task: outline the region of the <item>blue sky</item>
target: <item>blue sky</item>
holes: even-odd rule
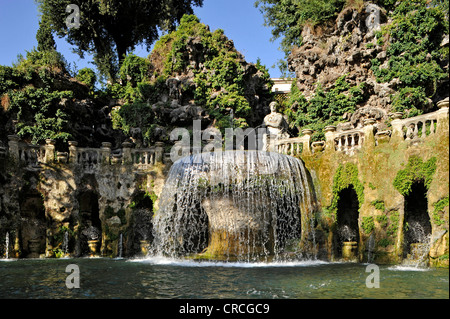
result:
[[[254,0],[205,0],[202,8],[195,8],[195,13],[203,23],[209,25],[212,31],[220,28],[224,30],[227,37],[234,41],[235,46],[245,57],[248,62],[256,62],[258,57],[269,70],[271,77],[281,77],[278,67],[271,68],[279,59],[283,59],[284,53],[278,49],[281,41],[271,42],[271,30],[263,25],[264,21],[263,16],[258,9],[254,7]],[[0,65],[10,65],[17,60],[17,54],[23,54],[37,46],[35,35],[38,28],[39,14],[35,0],[0,0]],[[77,68],[92,67],[88,59],[80,59],[78,55],[71,53],[71,46],[62,39],[55,37],[57,44],[57,50],[62,53],[68,62],[75,63]],[[149,53],[145,48],[137,47],[134,53],[145,58]]]

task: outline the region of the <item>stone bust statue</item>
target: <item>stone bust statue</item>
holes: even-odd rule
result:
[[[264,119],[264,123],[263,123],[267,128],[270,135],[274,135],[281,138],[289,137],[288,133],[287,135],[288,124],[286,120],[282,114],[277,112],[278,103],[276,102],[272,102],[271,101],[270,106],[271,113],[267,115]]]

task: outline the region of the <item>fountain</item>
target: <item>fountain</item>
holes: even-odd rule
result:
[[[160,201],[160,208],[154,219],[154,239],[152,254],[174,257],[192,255],[196,258],[249,261],[272,258],[279,260],[288,256],[305,254],[307,249],[314,250],[314,234],[310,234],[315,202],[309,185],[307,172],[301,161],[295,158],[281,154],[256,151],[227,151],[192,155],[176,161],[171,168]],[[291,241],[296,241],[294,251],[289,252],[286,248]]]
[[[69,239],[69,235],[67,231],[64,233],[64,237],[62,245],[63,256],[66,257],[68,256],[68,249]]]
[[[9,232],[6,232],[5,245],[5,259],[9,259]]]
[[[409,245],[409,254],[408,252],[406,258],[403,262],[404,265],[413,266],[417,268],[420,267],[426,267],[428,264],[428,257],[430,249],[431,243],[431,234],[427,234],[424,227],[420,222],[415,221],[408,223],[408,235],[406,239],[406,244]]]
[[[123,236],[121,232],[119,236],[118,247],[118,258],[122,258],[123,250]]]
[[[356,231],[351,229],[348,225],[344,225],[338,228],[338,234],[341,241],[342,239],[342,259],[343,259],[347,261],[353,261],[357,260],[357,256],[358,242],[354,240],[357,238],[356,235]]]

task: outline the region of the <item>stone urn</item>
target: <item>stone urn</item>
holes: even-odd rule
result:
[[[143,256],[147,256],[149,251],[149,242],[146,240],[141,240],[140,243],[141,252]]]
[[[353,261],[357,259],[357,253],[358,243],[355,241],[344,241],[342,247],[342,258],[345,260],[349,261]]]
[[[41,240],[37,238],[36,238],[28,240],[28,244],[29,252],[30,252],[27,257],[30,258],[39,258],[40,252],[40,248]]]
[[[402,119],[403,115],[403,112],[394,112],[392,115],[392,119]]]
[[[100,240],[97,239],[93,240],[88,240],[88,246],[90,250],[90,256],[93,257],[97,255],[97,249],[99,241]]]
[[[390,141],[391,131],[387,130],[385,131],[381,131],[377,133],[376,133],[375,137],[378,145],[380,144],[387,143]]]
[[[318,142],[313,142],[311,145],[313,149],[314,153],[321,152],[324,150],[325,142],[323,141],[316,141]]]
[[[442,109],[447,107],[448,109],[449,105],[449,97],[445,98],[445,99],[438,102],[437,105],[439,109]]]

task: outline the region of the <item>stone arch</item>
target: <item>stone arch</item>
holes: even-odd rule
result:
[[[432,232],[432,226],[428,211],[428,198],[427,194],[436,169],[437,157],[432,157],[425,162],[418,156],[411,156],[408,160],[407,164],[403,170],[399,170],[392,185],[404,196],[404,210],[403,235],[403,258],[415,253],[411,251],[411,244],[421,250],[425,249],[426,251],[418,252],[422,255],[426,255],[429,250],[429,238]]]
[[[359,202],[357,194],[353,185],[351,184],[347,187],[339,192],[339,199],[337,204],[336,221],[335,252],[335,257],[339,259],[347,259],[351,260],[356,258],[357,254],[357,249],[359,241],[359,227],[358,223],[359,217]]]
[[[403,237],[404,241],[404,258],[409,254],[422,253],[413,251],[413,247],[426,247],[430,242],[430,237],[432,232],[432,228],[428,210],[427,189],[423,180],[419,180],[414,182],[411,186],[411,190],[404,198],[404,233]],[[426,254],[425,250],[422,254]]]
[[[149,193],[147,193],[141,190],[137,190],[131,197],[131,204],[130,206],[132,210],[131,215],[132,222],[127,236],[125,245],[122,246],[127,248],[125,254],[132,255],[145,254],[146,248],[153,240],[153,211],[154,201]]]
[[[20,232],[21,251],[22,249],[21,255],[28,258],[39,258],[40,254],[43,254],[45,250],[47,222],[45,212],[44,200],[41,193],[36,189],[31,188],[22,190],[19,196],[20,200],[19,204],[20,208],[20,214],[21,220],[19,234]]]
[[[79,212],[78,216],[79,238],[79,248],[78,255],[85,255],[90,254],[89,241],[98,240],[97,248],[102,244],[102,223],[100,217],[100,206],[99,202],[100,196],[98,192],[98,185],[94,175],[88,174],[81,179],[81,188],[76,197],[78,204]]]
[[[333,186],[332,190],[333,194],[332,203],[329,210],[334,213],[333,238],[332,244],[334,258],[357,259],[357,249],[359,242],[359,228],[358,224],[359,216],[359,212],[364,200],[364,185],[359,181],[358,174],[358,170],[356,165],[352,163],[347,163],[344,165],[339,165],[333,180]]]

